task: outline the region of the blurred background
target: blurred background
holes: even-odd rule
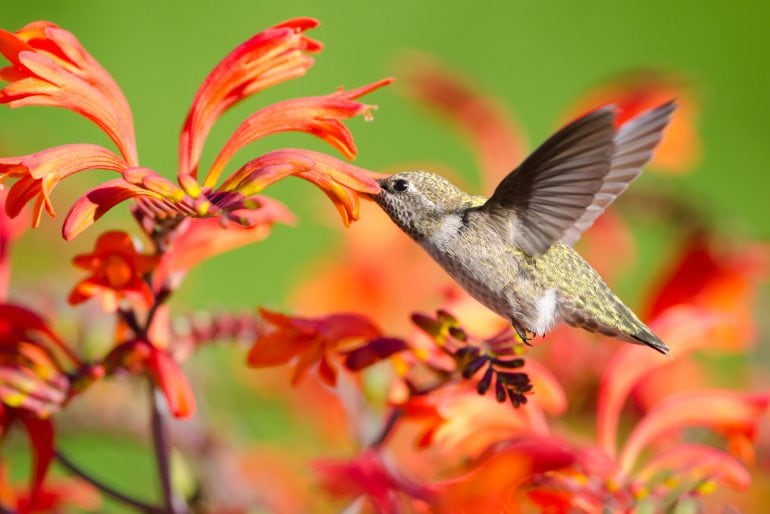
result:
[[[363,99],[379,106],[372,123],[357,119],[349,121],[359,150],[356,166],[387,173],[418,166],[452,174],[477,193],[490,193],[473,152],[455,128],[407,95],[402,77],[416,53],[429,56],[496,100],[531,149],[574,113],[575,104],[590,91],[627,74],[654,70],[674,77],[685,93],[698,141],[687,170],[644,174],[635,186],[637,207],[648,196],[674,198],[688,209],[645,218],[637,208],[629,226],[636,237],[637,259],[616,282],[622,298],[639,307],[652,277],[659,276],[677,250],[679,233],[667,226],[665,216],[694,214],[728,245],[743,240],[766,242],[770,237],[770,147],[767,128],[770,117],[770,2],[753,1],[731,6],[715,1],[476,2],[460,5],[434,0],[417,2],[217,1],[154,2],[147,0],[124,2],[39,0],[35,1],[4,0],[0,10],[0,26],[13,31],[34,20],[50,20],[74,33],[120,84],[133,110],[141,163],[171,178],[176,174],[178,136],[193,95],[211,68],[235,46],[262,29],[290,17],[311,16],[322,22],[310,35],[326,45],[306,77],[274,87],[236,106],[221,118],[207,141],[203,162],[209,162],[233,130],[251,111],[287,97],[327,94],[342,86],[350,88],[394,75],[398,82]],[[343,236],[333,206],[308,183],[287,179],[268,190],[298,215],[297,227],[278,226],[268,240],[214,258],[192,271],[172,304],[176,311],[251,309],[258,305],[284,309],[293,308],[292,293],[317,270],[319,258],[344,257]],[[304,440],[309,454],[324,454],[325,442],[312,442],[313,426],[294,420],[270,389],[243,388],[255,372],[241,368],[243,353],[207,348],[191,365],[208,405],[204,408],[233,438],[287,446]],[[60,218],[44,220],[40,230],[27,232],[15,248],[11,296],[18,299],[63,298],[79,274],[60,263],[92,247],[100,229],[133,227],[127,208],[118,208],[72,244],[59,238],[61,218],[74,197],[108,176],[95,171],[69,180],[53,195]],[[64,110],[36,108],[13,110],[0,109],[0,153],[5,156],[29,153],[62,143],[91,142],[111,144],[91,123]],[[152,477],[138,471],[151,465],[140,440],[118,445],[108,436],[79,427],[68,434],[64,423],[65,446],[94,469],[110,469],[111,477],[141,494],[154,488]],[[265,138],[237,154],[229,170],[273,148],[295,146],[327,151],[326,147],[306,136],[290,134]],[[752,351],[727,360],[739,367],[755,357],[768,358],[766,316],[757,317],[762,337]],[[13,476],[26,476],[24,457],[14,459]],[[11,445],[9,451],[24,455],[23,444]],[[367,232],[366,215],[354,230]]]

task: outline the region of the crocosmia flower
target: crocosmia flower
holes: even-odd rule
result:
[[[73,259],[74,265],[91,273],[91,275],[76,285],[69,297],[69,302],[74,305],[84,302],[95,296],[99,296],[106,311],[115,311],[120,300],[127,296],[137,296],[147,307],[153,302],[153,293],[143,277],[156,266],[157,258],[139,253],[129,235],[125,232],[111,231],[103,234],[99,237],[92,253],[79,255]]]
[[[183,127],[179,147],[180,165],[175,183],[139,163],[131,113],[125,98],[112,78],[69,32],[49,22],[35,22],[15,32],[0,31],[0,51],[11,64],[0,71],[0,79],[8,83],[0,92],[0,102],[13,107],[44,105],[66,108],[88,118],[104,131],[117,146],[117,153],[98,145],[84,144],[63,145],[23,156],[0,159],[0,180],[16,179],[9,192],[5,210],[14,217],[26,203],[34,202],[33,224],[37,224],[43,211],[55,215],[49,196],[56,185],[70,175],[95,168],[117,172],[118,176],[84,194],[70,209],[63,226],[63,237],[71,240],[111,208],[128,199],[135,199],[134,211],[166,233],[178,227],[185,218],[217,217],[250,228],[259,225],[265,202],[257,193],[284,176],[295,175],[319,186],[336,205],[345,224],[358,218],[359,194],[378,192],[378,186],[367,171],[321,153],[298,149],[279,149],[247,162],[217,186],[218,180],[225,166],[240,149],[259,138],[280,132],[297,131],[317,136],[351,159],[357,154],[352,136],[342,121],[360,115],[369,119],[374,108],[356,99],[390,82],[390,78],[348,91],[340,90],[327,95],[286,100],[257,111],[238,127],[207,170],[202,184],[198,181],[200,158],[206,138],[218,117],[237,102],[267,88],[304,74],[314,64],[311,55],[320,51],[322,45],[304,34],[319,24],[311,18],[296,18],[268,28],[237,47],[214,68],[197,92]],[[158,232],[146,227],[156,238]],[[244,244],[254,238],[244,237]]]
[[[353,314],[336,314],[320,318],[308,318],[290,317],[264,309],[260,309],[261,316],[266,325],[266,330],[260,335],[250,351],[248,358],[249,365],[255,367],[266,367],[292,363],[294,367],[292,383],[296,384],[310,367],[317,364],[320,376],[324,382],[332,386],[336,385],[338,371],[334,363],[334,354],[361,347],[369,340],[379,338],[381,331],[364,316]]]

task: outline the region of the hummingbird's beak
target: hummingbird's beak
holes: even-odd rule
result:
[[[374,179],[380,187],[383,188],[384,184],[387,179],[388,178],[382,178],[378,179]],[[378,197],[383,194],[382,189],[381,191],[375,194],[368,194],[369,197],[374,200]]]

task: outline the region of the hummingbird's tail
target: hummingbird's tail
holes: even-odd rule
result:
[[[668,354],[670,350],[663,342],[663,341],[659,338],[647,327],[643,325],[643,329],[634,334],[627,334],[638,343],[644,344],[654,349],[663,354]]]

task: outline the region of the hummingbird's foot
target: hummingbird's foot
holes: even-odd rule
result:
[[[533,337],[529,337],[529,331],[520,327],[517,322],[511,320],[512,325],[518,336],[525,345],[531,346],[529,342],[534,336],[533,332]]]

